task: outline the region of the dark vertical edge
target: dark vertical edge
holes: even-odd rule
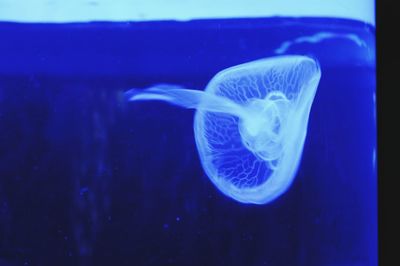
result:
[[[399,265],[393,261],[399,260],[395,250],[398,245],[393,229],[395,224],[398,225],[395,218],[398,208],[398,191],[398,187],[395,183],[399,178],[399,168],[395,166],[395,161],[398,156],[398,151],[392,141],[399,136],[395,129],[398,128],[398,116],[399,99],[396,95],[398,94],[398,82],[395,78],[398,67],[398,63],[396,60],[395,39],[394,35],[397,30],[397,26],[399,18],[396,19],[398,9],[395,7],[396,1],[386,0],[376,1],[377,49],[377,111],[378,145],[378,232],[379,251],[378,254],[379,265]]]

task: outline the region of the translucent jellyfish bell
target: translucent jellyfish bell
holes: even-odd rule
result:
[[[307,130],[307,126],[311,107],[321,75],[319,65],[314,59],[304,56],[278,56],[254,61],[225,69],[214,76],[204,91],[190,90],[174,85],[159,84],[144,90],[133,89],[126,92],[130,101],[147,100],[161,100],[183,107],[197,109],[194,121],[195,138],[202,165],[207,175],[217,188],[226,195],[242,203],[265,204],[277,198],[289,188],[296,174],[300,162]]]

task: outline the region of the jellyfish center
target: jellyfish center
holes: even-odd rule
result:
[[[239,121],[239,130],[241,137],[241,139],[246,148],[252,151],[255,155],[261,159],[270,161],[278,159],[282,154],[283,150],[282,139],[284,135],[284,130],[289,102],[285,96],[285,95],[279,92],[272,92],[265,99],[253,98],[248,101],[245,107],[246,113]]]

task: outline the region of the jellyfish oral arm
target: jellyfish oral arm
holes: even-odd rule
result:
[[[180,86],[165,84],[160,84],[142,90],[138,89],[132,89],[124,93],[130,101],[152,101],[156,100],[165,102],[182,107],[192,109],[196,109],[204,111],[229,114],[239,118],[239,129],[244,146],[253,152],[260,158],[264,160],[274,160],[280,157],[282,152],[282,145],[281,145],[283,123],[288,103],[289,102],[283,94],[279,92],[273,92],[267,95],[264,99],[256,98],[251,99],[244,105],[238,104],[227,98],[206,92],[202,91],[186,89]]]
[[[246,118],[239,120],[239,130],[242,142],[245,147],[250,150],[259,158],[263,160],[269,161],[278,159],[282,155],[283,149],[283,140],[287,126],[286,119],[288,111],[290,108],[290,102],[284,97],[273,99],[270,97],[263,99],[254,99],[250,100],[246,107],[248,114]]]
[[[246,112],[242,106],[224,97],[212,94],[202,91],[186,89],[178,86],[161,84],[163,85],[157,85],[143,90],[137,89],[132,89],[126,92],[125,93],[129,101],[146,101],[155,100],[164,101],[174,105],[190,109],[196,109],[205,111],[230,114],[239,117],[243,117]]]

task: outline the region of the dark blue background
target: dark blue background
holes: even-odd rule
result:
[[[268,19],[212,20],[181,22],[54,24],[26,24],[0,23],[0,265],[308,265],[376,265],[377,254],[376,201],[376,170],[373,163],[373,153],[376,148],[375,105],[374,29],[362,23],[348,20],[272,18]],[[123,101],[123,91],[133,87],[142,87],[161,82],[175,83],[194,89],[203,89],[212,76],[226,67],[252,60],[275,55],[273,51],[284,41],[322,31],[357,34],[368,45],[362,48],[347,39],[333,39],[314,44],[300,44],[289,49],[287,53],[311,55],[321,62],[322,77],[312,109],[302,162],[294,183],[288,192],[270,204],[258,206],[241,204],[221,194],[206,177],[201,167],[193,136],[193,112],[157,102],[130,104]]]

